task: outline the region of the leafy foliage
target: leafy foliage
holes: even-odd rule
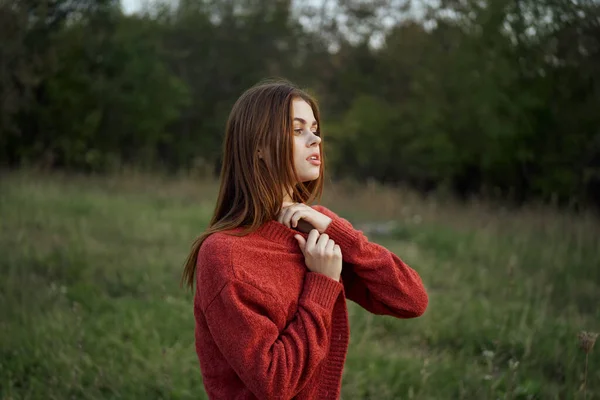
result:
[[[426,190],[446,188],[467,196],[477,192],[520,200],[532,198],[578,204],[600,201],[600,5],[595,1],[546,0],[443,1],[436,5],[420,4],[425,13],[417,18],[404,0],[340,0],[311,4],[263,0],[227,2],[208,0],[181,0],[176,7],[158,4],[141,13],[124,16],[115,0],[68,0],[10,1],[0,3],[0,156],[4,165],[36,164],[46,167],[105,171],[128,165],[174,169],[202,168],[217,172],[224,124],[233,102],[246,88],[267,77],[286,77],[315,93],[322,105],[333,176],[389,182],[407,182]]]

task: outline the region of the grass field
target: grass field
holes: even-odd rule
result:
[[[430,293],[429,309],[420,319],[402,320],[370,315],[350,302],[351,340],[343,383],[343,399],[600,399],[600,344],[588,354],[587,381],[583,384],[586,355],[577,343],[579,331],[600,332],[600,222],[591,215],[574,216],[537,207],[514,211],[475,202],[466,205],[431,199],[421,199],[409,192],[395,191],[371,185],[364,187],[338,184],[328,186],[322,203],[356,224],[390,220],[398,223],[390,237],[368,237],[395,252],[420,273]],[[0,175],[0,399],[205,399],[193,341],[192,295],[178,286],[181,269],[192,239],[203,230],[212,212],[216,191],[215,183],[199,183],[187,178],[166,178],[135,175],[98,178],[14,173]]]

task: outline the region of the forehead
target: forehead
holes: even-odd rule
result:
[[[293,118],[300,118],[304,120],[309,124],[312,124],[315,120],[314,114],[312,109],[310,105],[306,101],[302,99],[294,99],[292,104],[293,108]]]

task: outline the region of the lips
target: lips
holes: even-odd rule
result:
[[[314,153],[306,159],[307,161],[313,165],[318,166],[321,164],[320,156],[318,153]]]

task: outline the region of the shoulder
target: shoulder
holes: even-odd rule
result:
[[[210,234],[203,242],[198,252],[196,267],[196,282],[199,294],[202,302],[207,301],[215,295],[229,282],[234,278],[232,267],[232,254],[235,237],[222,232]]]
[[[285,268],[290,256],[289,252],[283,251],[280,246],[265,240],[255,234],[251,233],[241,236],[235,235],[228,231],[215,233],[206,238],[201,247],[198,254],[197,273],[197,284],[201,307],[207,307],[223,288],[227,287],[231,290],[243,290],[246,294],[251,289],[262,296],[267,296],[278,308],[280,303],[277,289],[284,286],[293,280],[289,273],[284,275],[278,267]],[[300,280],[302,269],[298,268],[295,274]]]
[[[210,235],[204,240],[198,252],[198,265],[206,265],[204,264],[212,265],[216,264],[219,265],[230,264],[232,247],[234,238],[232,236],[222,232],[218,232]]]

